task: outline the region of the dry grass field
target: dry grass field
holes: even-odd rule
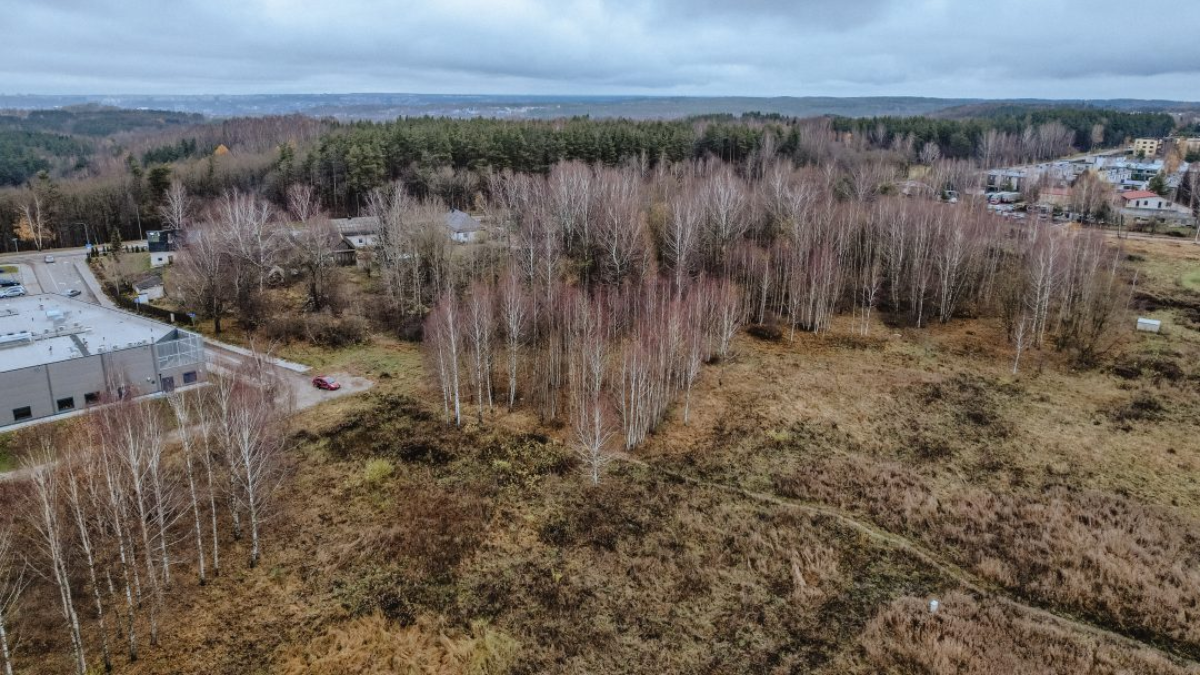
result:
[[[457,430],[442,424],[423,379],[417,347],[382,339],[342,350],[284,351],[286,357],[379,379],[375,390],[308,410],[296,423],[288,472],[269,523],[262,567],[247,570],[242,550],[227,550],[228,569],[207,587],[181,592],[163,627],[163,645],[121,672],[144,673],[1018,673],[1200,673],[1200,292],[1187,285],[1200,267],[1200,247],[1138,240],[1127,245],[1139,277],[1138,313],[1164,319],[1163,335],[1134,334],[1131,320],[1095,369],[1079,370],[1052,348],[1027,353],[1016,376],[998,324],[969,319],[915,331],[877,324],[869,337],[853,336],[849,321],[823,336],[799,335],[793,344],[739,336],[732,359],[706,367],[694,393],[689,426],[674,414],[635,455],[613,463],[597,488],[583,480],[562,430],[540,429],[530,414],[498,411],[482,425]],[[57,673],[63,636],[48,594],[29,596],[18,660],[24,672]]]

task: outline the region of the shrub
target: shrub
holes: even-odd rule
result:
[[[781,328],[775,324],[756,324],[748,327],[745,332],[758,339],[771,342],[777,342],[781,340],[783,336]]]
[[[369,334],[369,324],[364,318],[354,315],[335,317],[324,314],[306,315],[284,314],[274,316],[263,324],[262,329],[268,339],[284,341],[304,341],[316,345],[330,347],[344,347],[365,342]]]
[[[364,483],[370,486],[377,486],[390,478],[394,473],[394,466],[389,460],[378,458],[368,461],[364,468],[363,475]]]
[[[1111,419],[1118,423],[1125,423],[1135,421],[1151,421],[1159,419],[1166,410],[1158,398],[1150,392],[1142,391],[1136,393],[1129,402],[1113,409],[1110,414]]]

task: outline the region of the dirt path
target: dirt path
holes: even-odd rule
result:
[[[965,569],[942,558],[919,543],[881,528],[853,514],[827,505],[789,499],[766,493],[757,492],[726,484],[702,480],[642,461],[622,453],[616,456],[616,460],[636,465],[688,484],[738,495],[758,501],[794,509],[814,515],[827,517],[875,541],[913,556],[953,579],[966,589],[979,596],[987,596],[1007,606],[1093,636],[1114,641],[1135,648],[1152,649],[1167,658],[1200,672],[1200,663],[1175,651],[1119,633],[1066,613],[1033,605],[1012,595],[1010,591],[984,581]]]

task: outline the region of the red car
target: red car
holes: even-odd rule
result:
[[[313,386],[319,389],[331,391],[337,390],[341,388],[341,384],[332,378],[327,376],[316,376],[312,381]]]

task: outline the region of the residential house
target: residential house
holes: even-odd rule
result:
[[[331,220],[341,237],[341,241],[334,251],[335,260],[340,264],[346,265],[355,264],[361,268],[370,265],[371,253],[378,244],[378,237],[379,223],[377,218],[370,216],[362,216],[353,218]]]
[[[1175,204],[1169,199],[1150,191],[1142,190],[1121,193],[1119,197],[1122,206],[1121,211],[1127,217],[1147,219],[1158,219],[1182,223],[1190,221],[1192,216],[1190,210],[1185,206]]]
[[[468,243],[474,241],[482,230],[482,224],[467,213],[455,209],[446,214],[445,221],[452,239],[458,243]]]
[[[150,256],[151,267],[161,267],[173,263],[178,244],[178,236],[174,230],[167,229],[165,230],[150,230],[146,232],[147,246]]]

